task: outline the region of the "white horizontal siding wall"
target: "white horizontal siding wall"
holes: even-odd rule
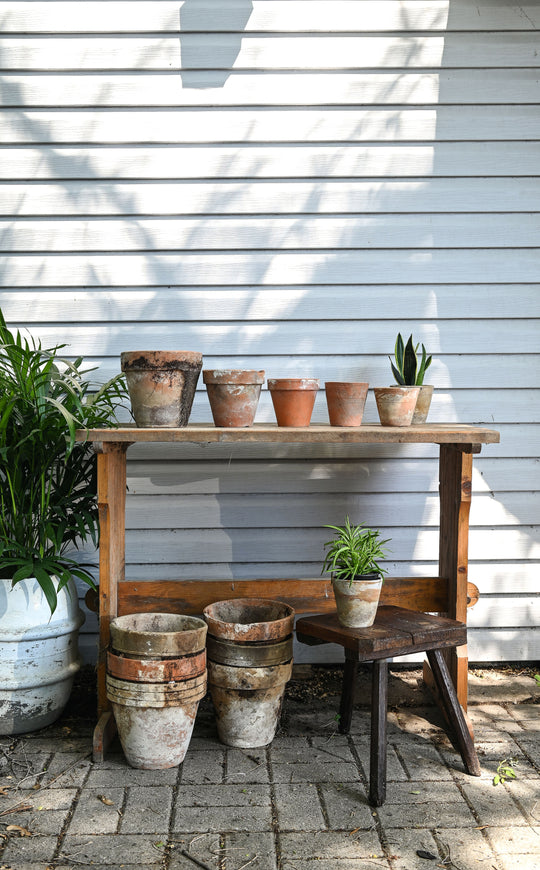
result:
[[[446,0],[131,0],[0,2],[0,190],[1,306],[10,324],[27,327],[47,344],[68,341],[71,352],[99,365],[103,379],[117,371],[122,349],[186,347],[203,351],[206,366],[263,367],[270,377],[298,373],[329,379],[368,380],[372,386],[390,382],[388,357],[399,329],[423,342],[434,356],[430,379],[436,388],[430,420],[477,423],[500,429],[501,441],[475,458],[470,545],[470,579],[480,587],[481,599],[470,615],[470,655],[476,661],[540,659],[538,582],[539,536],[540,98],[540,7],[537,2]],[[437,573],[437,453],[433,447],[191,446],[152,445],[130,449],[126,576],[133,579],[317,576],[327,524],[350,516],[380,526],[392,540],[390,573],[413,575]],[[192,421],[211,419],[202,384],[193,406]],[[87,655],[92,658],[95,619],[90,615],[85,628]],[[264,391],[257,419],[273,420],[272,404]],[[314,421],[327,421],[323,393],[317,398]],[[377,419],[371,394],[365,419]]]

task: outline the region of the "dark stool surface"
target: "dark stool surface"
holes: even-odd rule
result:
[[[374,624],[366,628],[347,628],[340,625],[336,612],[314,616],[302,617],[297,621],[296,630],[299,640],[307,644],[328,643],[336,643],[356,653],[359,661],[370,661],[381,658],[388,658],[423,651],[458,646],[467,643],[467,630],[465,624],[449,618],[409,610],[395,606],[379,606]]]

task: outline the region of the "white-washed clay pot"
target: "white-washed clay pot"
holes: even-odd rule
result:
[[[431,403],[434,388],[433,385],[423,385],[419,387],[419,392],[412,420],[412,425],[426,423]]]
[[[11,589],[11,580],[0,579],[0,734],[22,734],[42,728],[54,722],[61,714],[69,698],[74,678],[80,667],[80,658],[78,652],[78,631],[84,621],[84,617],[78,605],[76,585],[71,581],[59,592],[56,610],[52,616],[45,596],[35,577],[20,581]]]
[[[336,603],[338,618],[341,625],[350,628],[361,628],[371,626],[374,622],[378,606],[383,579],[380,574],[372,574],[352,581],[332,578],[332,582]]]
[[[420,387],[414,386],[391,386],[389,387],[374,388],[374,392],[381,425],[402,427],[411,425],[419,393]]]

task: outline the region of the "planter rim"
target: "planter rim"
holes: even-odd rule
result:
[[[207,606],[203,611],[203,615],[208,625],[209,633],[222,639],[237,641],[261,641],[269,639],[275,640],[289,635],[292,631],[294,616],[294,609],[289,605],[278,600],[249,598],[241,598],[219,601]],[[249,615],[250,610],[256,611],[259,607],[261,611],[259,620],[252,619]],[[270,618],[266,619],[262,618],[266,609]],[[239,615],[235,617],[234,609],[239,611]],[[243,609],[245,613],[245,617],[240,616]],[[240,621],[243,619],[250,619],[250,621]]]
[[[173,370],[182,370],[202,367],[203,358],[202,353],[195,351],[158,351],[142,350],[140,351],[125,351],[120,353],[122,371]]]
[[[265,377],[265,370],[208,369],[204,369],[202,373],[204,384],[231,384],[248,385],[250,384],[263,385]]]
[[[348,381],[325,381],[325,386],[333,386],[337,387],[346,386],[356,386],[364,388],[364,387],[368,388],[369,386],[368,382]]]
[[[315,391],[319,390],[320,384],[319,379],[306,377],[307,378],[273,378],[267,380],[268,390],[311,390]]]
[[[331,577],[331,582],[337,584],[344,584],[348,586],[357,583],[371,583],[376,584],[383,580],[383,573],[373,572],[365,575],[355,575],[351,582],[349,579]]]
[[[405,392],[413,390],[419,391],[421,388],[421,386],[413,385],[390,385],[385,387],[374,387],[374,392],[384,391],[383,392],[390,390],[394,392]]]

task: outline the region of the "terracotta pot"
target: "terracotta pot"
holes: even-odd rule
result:
[[[410,386],[389,386],[391,387],[377,388],[374,389],[375,397],[381,425],[386,426],[394,426],[399,427],[410,426],[411,424],[420,388]]]
[[[309,426],[319,385],[319,380],[312,378],[284,378],[282,379],[268,379],[268,387],[271,395],[278,426],[291,427],[298,427]]]
[[[253,424],[262,386],[265,376],[265,371],[244,370],[203,370],[203,377],[211,408],[214,424],[219,427],[248,427]]]
[[[108,651],[107,696],[111,703],[122,747],[128,763],[133,767],[145,769],[163,769],[179,765],[183,761],[189,745],[199,704],[206,692],[207,679],[205,646],[207,627],[203,620],[188,616],[164,613],[139,613],[126,615],[112,620],[110,627],[112,650]]]
[[[423,385],[419,387],[419,393],[414,412],[412,422],[412,424],[423,424],[426,422],[430,407],[434,388],[433,385]]]
[[[183,427],[187,425],[202,364],[202,353],[188,351],[135,351],[121,353],[121,368],[125,373],[136,425],[140,428],[172,428]]]
[[[221,741],[227,745],[245,748],[253,748],[266,745],[272,741],[278,724],[286,682],[290,679],[292,668],[292,633],[294,621],[294,609],[288,605],[279,601],[245,598],[218,602],[207,607],[203,613],[208,625],[208,676],[209,688],[215,710],[218,735]]]
[[[334,426],[361,426],[363,414],[368,391],[368,383],[352,382],[325,382],[325,388],[330,424]]]
[[[290,605],[279,601],[253,598],[241,598],[221,601],[211,604],[204,609],[203,615],[208,627],[208,634],[226,641],[254,642],[277,641],[289,636],[293,632],[294,610]]]
[[[342,626],[352,628],[370,627],[374,622],[378,606],[383,578],[381,574],[371,574],[355,579],[350,584],[348,580],[332,578],[332,582],[336,603],[338,619]]]
[[[226,745],[241,748],[255,748],[267,745],[273,740],[279,721],[286,685],[292,674],[292,661],[284,664],[271,667],[231,667],[209,661],[208,675],[209,688],[216,714],[216,724],[220,741]]]

